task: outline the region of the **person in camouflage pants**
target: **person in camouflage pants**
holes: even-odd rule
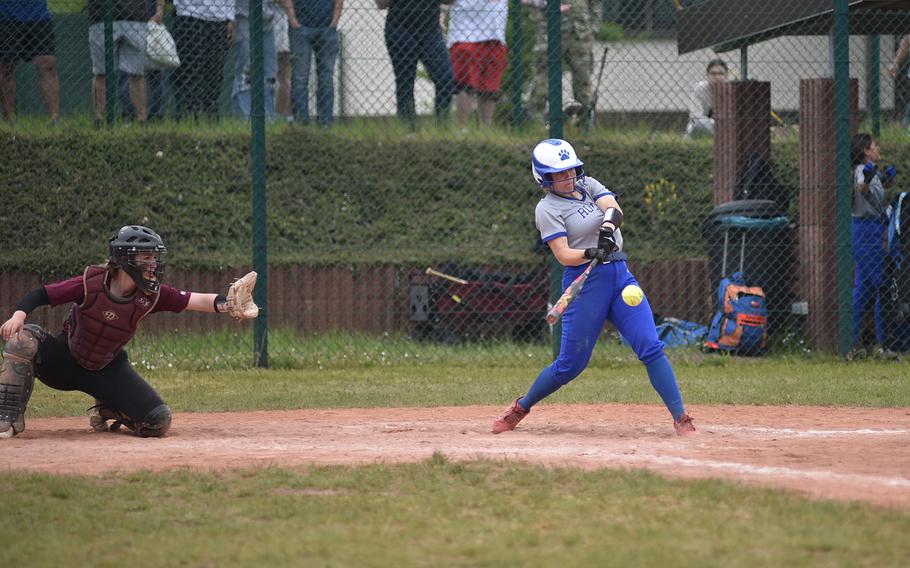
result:
[[[593,52],[593,43],[596,32],[603,20],[603,11],[602,2],[598,0],[563,0],[561,7],[561,43],[562,59],[567,65],[572,74],[572,91],[576,104],[567,105],[567,113],[577,118],[586,116],[590,109],[592,96]],[[546,114],[548,98],[548,50],[546,4],[545,0],[523,0],[524,4],[530,8],[530,18],[535,22],[537,31],[534,53],[534,73],[528,103],[528,109],[534,118],[546,120]]]

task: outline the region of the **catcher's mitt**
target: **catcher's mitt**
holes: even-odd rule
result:
[[[227,294],[226,308],[229,315],[237,319],[249,319],[256,318],[259,314],[259,308],[254,302],[252,296],[252,292],[256,282],[257,274],[254,270],[231,284]]]

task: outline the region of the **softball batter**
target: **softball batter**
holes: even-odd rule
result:
[[[585,285],[574,302],[569,305],[562,317],[562,342],[558,358],[542,371],[524,396],[515,399],[509,408],[493,424],[493,434],[513,430],[535,405],[579,375],[586,367],[605,322],[609,320],[630,343],[639,359],[645,364],[651,383],[672,415],[676,432],[680,437],[697,434],[691,419],[686,412],[674,372],[663,351],[664,345],[658,338],[651,309],[646,297],[640,296],[637,289],[628,290],[623,300],[623,290],[638,283],[627,267],[620,227],[623,216],[615,195],[596,180],[584,175],[583,166],[569,142],[557,138],[541,141],[533,150],[531,170],[536,181],[547,193],[536,206],[536,224],[542,238],[565,269],[562,286],[567,287],[595,258],[600,263],[591,272]]]
[[[137,331],[138,324],[151,313],[165,311],[226,312],[237,318],[254,318],[259,312],[250,295],[257,275],[252,272],[232,284],[227,296],[183,291],[161,283],[166,248],[159,234],[143,226],[124,226],[110,239],[108,264],[87,267],[81,275],[37,288],[23,297],[11,318],[0,326],[0,335],[6,342],[0,374],[0,438],[10,438],[25,430],[24,416],[36,376],[49,387],[65,391],[78,390],[94,396],[96,403],[89,422],[96,431],[108,431],[107,421],[112,420],[111,431],[124,425],[140,437],[161,437],[169,430],[172,412],[151,385],[135,371],[123,348]],[[37,325],[25,323],[28,313],[42,305],[70,304],[73,308],[61,334],[53,336]]]

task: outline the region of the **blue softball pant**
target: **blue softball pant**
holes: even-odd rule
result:
[[[882,285],[885,261],[884,238],[885,224],[877,218],[854,218],[852,222],[852,250],[855,269],[855,273],[852,302],[853,318],[853,347],[859,346],[862,324],[870,304],[874,299],[874,313],[876,340],[879,345],[884,343],[886,332],[881,310],[881,297],[880,290]]]
[[[678,419],[684,412],[683,402],[673,370],[664,353],[664,344],[658,337],[651,308],[646,296],[638,306],[629,306],[622,300],[621,292],[627,285],[639,285],[623,260],[599,265],[593,269],[580,293],[567,309],[562,318],[562,339],[560,352],[556,360],[541,372],[526,395],[519,400],[522,407],[529,410],[532,406],[576,377],[587,367],[595,345],[607,320],[628,340],[639,359],[645,364],[652,385],[661,397],[674,419]],[[564,268],[563,287],[567,287],[588,265]]]

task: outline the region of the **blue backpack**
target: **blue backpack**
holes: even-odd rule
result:
[[[721,281],[718,288],[719,311],[714,315],[705,343],[706,350],[723,351],[739,355],[760,355],[766,352],[768,312],[763,289],[757,286],[748,286],[742,272],[737,272]]]

